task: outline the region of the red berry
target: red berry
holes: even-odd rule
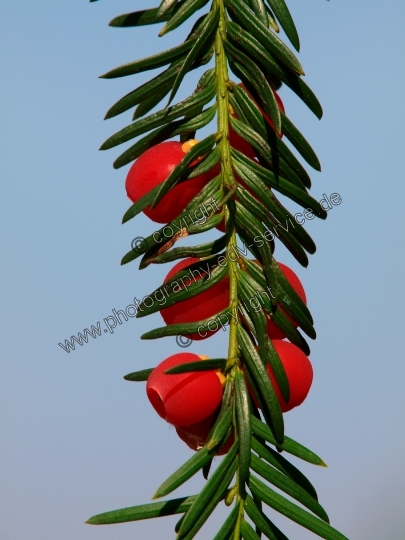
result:
[[[301,282],[297,276],[292,269],[282,263],[278,263],[280,268],[280,269],[292,287],[301,299],[305,304],[307,303],[306,296],[304,289]],[[269,318],[267,326],[267,333],[271,339],[283,339],[287,336],[280,330],[274,322]],[[278,306],[278,307],[286,316],[294,326],[296,329],[299,325],[294,321],[290,315],[286,313],[282,307]]]
[[[220,378],[221,374],[214,370],[173,375],[163,373],[171,367],[190,362],[203,361],[198,355],[191,353],[179,353],[171,356],[159,364],[149,376],[146,387],[147,396],[157,413],[168,422],[177,426],[188,426],[200,422],[213,414],[220,404],[222,400],[223,387]]]
[[[279,340],[274,340],[273,345],[280,358],[285,370],[290,389],[290,397],[287,403],[283,399],[273,371],[269,364],[267,364],[267,371],[276,393],[281,407],[282,412],[286,412],[302,404],[308,394],[312,384],[313,378],[313,370],[309,358],[296,346],[290,342]]]
[[[207,441],[209,433],[214,423],[216,415],[214,414],[199,423],[184,427],[176,426],[176,431],[181,440],[183,440],[192,450],[197,451],[205,445]],[[232,432],[228,439],[218,451],[216,455],[220,456],[228,453],[234,442],[234,433]]]
[[[135,203],[158,185],[165,181],[175,167],[181,162],[189,148],[178,141],[162,142],[146,151],[134,162],[129,171],[126,180],[126,189],[129,199]],[[214,168],[208,172],[190,180],[178,184],[167,193],[155,208],[147,207],[143,212],[153,221],[159,223],[167,223],[177,218],[190,201],[195,197],[208,181],[218,174],[218,167]]]
[[[278,399],[282,412],[287,412],[297,406],[301,405],[308,394],[312,384],[313,378],[313,370],[309,358],[296,346],[289,342],[281,340],[274,340],[272,343],[284,367],[289,384],[290,392],[290,397],[287,403],[284,401],[273,371],[269,364],[266,365],[267,372],[271,381]],[[247,386],[250,394],[256,406],[260,408],[259,403],[248,381]]]
[[[229,306],[229,277],[227,276],[218,283],[209,289],[196,296],[187,299],[177,303],[172,306],[164,308],[160,312],[164,320],[167,325],[195,322],[212,317]],[[207,264],[202,261],[200,269],[191,271],[183,278],[183,283],[179,278],[178,282],[182,289],[189,286],[208,274]],[[199,261],[197,258],[188,258],[177,263],[169,272],[164,281],[165,284],[180,271]],[[201,340],[214,334],[217,330],[213,331],[207,331],[207,336],[203,337],[197,333],[190,336],[195,340]]]

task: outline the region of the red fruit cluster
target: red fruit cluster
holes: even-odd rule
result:
[[[126,191],[131,201],[135,203],[156,187],[165,181],[173,170],[183,159],[186,154],[197,141],[190,140],[183,144],[175,141],[165,142],[152,147],[143,153],[134,163],[128,173],[126,181]],[[188,299],[173,306],[162,309],[161,314],[167,324],[176,324],[192,322],[212,317],[228,306],[229,294],[229,278],[225,279],[195,298]],[[219,169],[217,165],[209,171],[192,179],[178,184],[165,195],[155,208],[147,207],[143,211],[149,218],[158,223],[167,223],[177,218],[188,204],[201,190],[207,183],[219,173]],[[199,259],[187,259],[175,265],[165,279],[165,283],[181,270]],[[202,275],[194,272],[193,282],[201,279]],[[198,334],[193,334],[192,339],[204,339]],[[206,338],[215,332],[208,332]],[[194,307],[198,304],[198,310]]]
[[[175,426],[177,435],[192,449],[197,450],[204,446],[214,423],[222,400],[223,384],[224,379],[220,372],[214,370],[172,375],[164,373],[170,368],[187,362],[204,361],[203,358],[191,353],[179,353],[168,358],[159,364],[149,377],[146,387],[148,398],[159,415],[168,422]],[[291,342],[281,340],[286,337],[269,318],[267,332],[284,367],[290,390],[289,401],[284,400],[272,368],[268,364],[266,369],[279,401],[282,412],[286,412],[300,405],[305,399],[312,385],[313,373],[311,363],[305,354]],[[192,322],[215,315],[229,305],[229,277],[196,297],[190,298],[167,308],[163,308],[161,312],[166,323],[171,324]],[[306,303],[305,292],[300,281],[294,272],[284,264],[280,264],[280,269],[300,298]],[[165,284],[179,273],[200,260],[191,258],[177,263],[166,276]],[[222,455],[229,451],[234,439],[232,434],[217,454]],[[257,407],[261,406],[248,383],[249,391]],[[195,280],[202,279],[202,274],[194,269]],[[193,273],[191,271],[188,283],[192,282]],[[183,286],[188,286],[183,276]],[[192,338],[203,339],[198,334]],[[295,322],[286,314],[296,327]]]
[[[179,353],[168,358],[159,364],[149,376],[146,387],[147,395],[152,405],[158,414],[169,423],[174,425],[179,436],[192,450],[197,450],[205,444],[222,400],[224,378],[220,372],[214,370],[171,375],[164,372],[170,368],[190,362],[204,361],[204,358],[192,353]],[[219,451],[219,455],[227,452],[232,444],[232,435]]]
[[[285,335],[270,318],[268,318],[267,329],[267,333],[272,342],[275,349],[279,356],[284,368],[289,383],[290,391],[290,396],[288,402],[284,401],[280,389],[273,371],[269,364],[266,367],[268,374],[274,388],[280,404],[282,412],[286,412],[301,404],[308,394],[312,384],[313,376],[312,366],[307,356],[296,346],[288,341],[284,341]],[[301,282],[292,269],[282,263],[278,263],[280,269],[291,286],[304,303],[306,304],[306,295]],[[280,306],[276,308],[281,310],[297,329],[297,324],[287,312]],[[251,394],[256,406],[260,406],[249,384],[248,386]]]
[[[214,370],[173,375],[165,374],[166,370],[180,364],[203,360],[203,358],[191,353],[181,353],[172,356],[161,362],[149,377],[146,388],[148,398],[159,415],[174,426],[179,437],[193,450],[197,450],[205,444],[218,412],[222,397],[224,377],[219,372]],[[186,153],[197,141],[189,141],[184,144],[172,141],[159,144],[149,149],[136,160],[129,171],[126,181],[126,188],[129,199],[135,203],[156,187],[166,180],[175,167],[182,161]],[[295,345],[282,340],[285,336],[269,317],[267,332],[283,364],[290,385],[290,399],[285,403],[271,367],[267,365],[267,371],[280,403],[283,412],[288,411],[302,403],[309,391],[313,379],[312,367],[308,358]],[[161,315],[167,325],[189,323],[211,318],[229,306],[229,277],[225,276],[220,282],[198,295],[161,309]],[[143,212],[156,223],[167,223],[177,218],[187,205],[218,172],[217,167],[206,173],[177,185],[166,194],[155,208],[147,207]],[[287,266],[279,264],[281,271],[302,300],[306,303],[305,292],[296,274]],[[257,156],[254,150],[230,128],[231,145],[253,159]],[[188,286],[204,277],[204,269],[200,268],[190,268],[190,272],[179,281],[178,291]],[[164,283],[176,278],[177,274],[198,262],[198,258],[189,258],[176,264],[165,278]],[[233,433],[217,454],[224,454],[229,450],[234,440]],[[284,111],[283,104],[276,93],[280,110]],[[194,339],[205,339],[198,334],[190,336]],[[263,113],[269,125],[273,127],[271,120]],[[290,316],[284,312],[293,324],[297,326]],[[216,332],[210,331],[205,338]],[[252,395],[253,399],[257,403],[256,397]],[[206,274],[211,270],[207,267]]]

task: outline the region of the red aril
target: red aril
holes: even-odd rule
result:
[[[282,412],[287,412],[303,403],[308,394],[312,384],[313,378],[313,371],[311,363],[308,357],[296,346],[289,342],[281,340],[274,340],[272,343],[282,362],[289,383],[290,395],[288,402],[283,399],[280,389],[273,371],[269,364],[266,365],[266,369],[278,399]],[[259,402],[247,380],[247,386],[250,394],[256,406],[260,408]]]
[[[160,313],[167,325],[195,322],[212,317],[229,306],[229,277],[227,276],[214,286],[195,296],[179,302],[171,306],[161,309]],[[200,270],[191,270],[182,280],[178,280],[178,289],[182,289],[199,280],[213,270],[207,267],[207,264],[202,261]],[[180,271],[199,261],[197,258],[188,258],[177,263],[170,271],[163,282],[166,283]],[[204,337],[197,333],[190,336],[193,340],[201,340],[214,334],[217,330],[213,331],[207,331],[207,335]]]
[[[158,365],[149,376],[146,386],[147,395],[152,405],[160,416],[168,422],[176,426],[189,426],[202,421],[214,413],[222,401],[223,385],[224,378],[220,372],[215,370],[188,373],[173,375],[163,373],[171,367],[190,362],[205,361],[194,353],[179,353],[169,357]]]
[[[182,427],[176,426],[176,431],[181,440],[185,442],[192,450],[196,451],[203,447],[207,442],[209,433],[215,421],[216,414],[214,414],[200,422],[189,426]],[[227,441],[221,447],[216,454],[219,456],[226,454],[232,446],[234,442],[234,433],[232,432]]]
[[[134,203],[143,197],[154,188],[165,181],[173,170],[182,160],[188,151],[197,141],[191,140],[183,144],[177,141],[164,142],[152,147],[143,153],[134,163],[129,170],[126,180],[126,189],[129,199]],[[207,183],[219,173],[219,169],[217,165],[208,172],[189,180],[182,182],[167,192],[155,208],[147,207],[143,212],[153,221],[159,223],[167,223],[177,218],[191,200],[196,196]]]
[[[290,396],[288,402],[284,401],[279,387],[272,369],[268,363],[267,367],[267,371],[274,388],[280,404],[282,412],[286,412],[302,404],[308,394],[312,384],[313,378],[313,370],[309,358],[296,346],[290,342],[279,340],[274,340],[273,345],[280,358],[285,370],[290,389]]]

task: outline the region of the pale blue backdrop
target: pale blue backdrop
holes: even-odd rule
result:
[[[115,172],[111,165],[118,151],[97,152],[102,140],[130,122],[130,113],[103,123],[104,112],[120,97],[147,78],[142,75],[113,81],[98,80],[98,75],[122,63],[156,52],[181,40],[186,29],[156,40],[157,27],[137,29],[109,29],[108,20],[121,13],[154,5],[151,1],[105,0],[92,4],[79,0],[69,2],[2,0],[0,10],[1,136],[0,151],[2,243],[1,431],[2,435],[0,532],[3,540],[115,540],[173,538],[173,518],[101,528],[83,524],[94,513],[147,502],[159,484],[191,454],[172,429],[157,417],[146,399],[144,385],[126,382],[121,377],[129,372],[154,365],[179,349],[172,337],[156,342],[140,342],[139,335],[161,323],[160,316],[130,321],[68,354],[57,345],[155,288],[167,272],[166,266],[138,272],[136,262],[121,268],[119,262],[134,237],[155,230],[143,215],[123,227],[119,222],[128,205],[124,190],[126,168]],[[305,286],[319,337],[311,348],[316,380],[305,406],[286,415],[287,433],[317,451],[329,465],[328,470],[301,465],[318,489],[333,524],[353,540],[401,540],[404,536],[404,395],[404,171],[404,1],[289,0],[303,42],[301,57],[309,82],[324,106],[325,116],[320,123],[286,87],[280,91],[289,115],[312,143],[322,161],[323,173],[313,173],[314,197],[338,192],[343,203],[332,210],[326,222],[312,221],[309,228],[319,247],[307,270],[299,269],[279,246],[275,255],[297,270]],[[225,352],[226,336],[222,331],[209,342],[200,342],[189,350],[209,355]],[[292,539],[305,540],[313,536],[282,518],[276,520]],[[211,540],[224,514],[222,509],[198,537],[202,540]],[[203,482],[199,475],[178,493],[191,495]],[[189,94],[195,80],[188,79],[179,95]]]

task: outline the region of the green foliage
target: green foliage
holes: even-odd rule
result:
[[[249,486],[255,496],[259,498],[269,506],[289,518],[323,538],[327,540],[347,540],[347,538],[329,525],[298,506],[276,492],[252,474],[250,474]]]
[[[154,369],[155,368],[148,368],[150,369],[146,369],[131,373],[125,376],[124,375],[124,379],[128,381],[141,382],[147,381],[148,378]]]
[[[289,399],[290,389],[282,363],[267,333],[267,320],[271,318],[290,340],[308,355],[310,347],[290,319],[311,339],[316,339],[313,317],[307,307],[286,279],[273,255],[275,239],[280,240],[298,262],[305,268],[316,249],[314,241],[277,197],[278,192],[322,220],[328,214],[309,193],[311,179],[300,158],[316,171],[321,169],[319,160],[308,141],[278,105],[276,91],[283,84],[292,90],[318,118],[322,118],[322,108],[316,96],[302,78],[304,71],[296,56],[278,35],[281,27],[294,48],[299,52],[300,40],[290,12],[284,0],[163,0],[155,8],[128,13],[114,18],[109,26],[125,28],[159,24],[159,37],[173,31],[199,13],[185,40],[169,50],[109,70],[102,78],[111,79],[162,68],[160,72],[116,102],[104,117],[109,119],[133,109],[133,121],[108,138],[100,148],[104,150],[131,143],[114,161],[114,168],[124,167],[156,144],[179,137],[182,142],[195,138],[196,131],[216,123],[210,134],[192,147],[166,180],[130,207],[123,217],[123,223],[130,221],[147,207],[154,206],[175,187],[209,171],[218,171],[175,220],[144,239],[123,257],[122,265],[141,258],[139,268],[194,256],[202,260],[179,272],[149,295],[153,298],[164,295],[166,308],[205,292],[228,276],[230,283],[230,305],[215,316],[229,321],[229,348],[227,357],[185,364],[167,370],[167,375],[214,369],[220,370],[226,379],[222,404],[205,445],[159,487],[154,498],[167,496],[201,470],[206,482],[200,493],[194,496],[117,510],[92,517],[88,524],[119,523],[176,514],[182,514],[175,528],[178,540],[192,540],[221,501],[232,508],[214,540],[252,540],[265,536],[271,540],[288,540],[263,511],[263,503],[323,538],[330,540],[345,540],[344,536],[330,526],[328,518],[311,483],[281,452],[288,453],[314,465],[325,466],[323,460],[310,450],[284,434],[284,421],[277,395],[266,370],[270,364],[285,402]],[[176,335],[192,335],[200,329],[208,330],[211,318],[192,323],[170,325],[148,331],[141,339],[153,339]],[[214,240],[184,247],[178,245],[182,238],[201,234],[225,220],[226,232]],[[183,81],[194,70],[211,63],[198,82],[192,95],[172,104]],[[229,144],[230,129],[250,145],[258,158],[253,160]],[[187,222],[187,216],[214,199],[217,206],[202,223]],[[174,293],[173,285],[202,266],[210,272]],[[235,443],[211,473],[211,465],[217,452],[231,436]],[[158,301],[150,305],[140,304],[137,316],[142,318],[163,308]],[[127,381],[146,381],[153,369],[144,369],[124,376]],[[264,299],[259,310],[248,310],[249,301],[258,293]],[[250,397],[250,390],[254,391],[260,406],[260,413]],[[248,250],[260,264],[247,259]],[[237,79],[231,80],[229,69]],[[167,99],[158,111],[154,109]]]
[[[172,515],[185,512],[190,508],[196,497],[192,497],[186,497],[157,503],[153,503],[112,511],[97,515],[89,519],[86,523],[93,525],[100,525],[129,522],[159,517]]]
[[[198,361],[196,362],[190,362],[186,364],[182,364],[171,368],[165,371],[165,374],[178,374],[192,372],[207,371],[215,369],[225,370],[227,361],[226,359],[210,359],[203,362]]]

